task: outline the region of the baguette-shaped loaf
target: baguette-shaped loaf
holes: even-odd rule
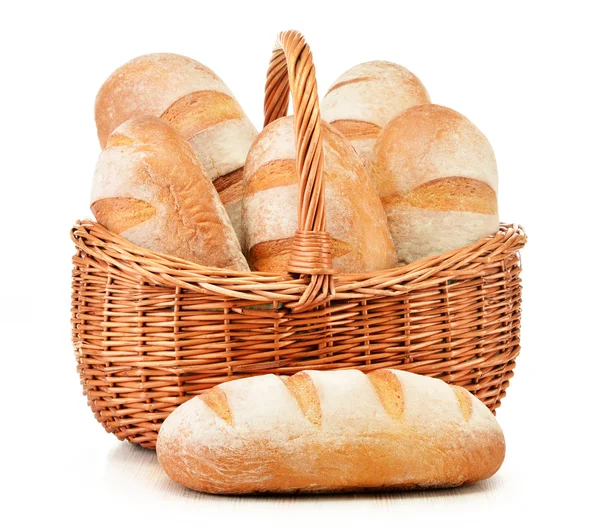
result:
[[[357,151],[364,164],[370,157],[374,144],[382,129],[390,120],[409,107],[430,102],[429,95],[420,80],[407,69],[395,63],[383,61],[373,61],[360,64],[347,71],[336,80],[321,102],[321,114],[323,119],[331,124],[344,134]]]
[[[247,271],[248,267],[230,220],[216,191],[190,145],[173,127],[156,117],[144,116],[133,118],[119,126],[109,137],[98,161],[92,185],[91,208],[98,222],[113,232],[144,248],[181,258],[207,266]]]
[[[245,249],[252,270],[270,272],[285,272],[298,222],[297,217],[299,184],[295,156],[293,117],[287,116],[272,122],[260,133],[249,152],[244,173],[243,218]],[[346,139],[327,123],[323,123],[322,130],[323,141],[326,214],[327,229],[332,237],[333,266],[341,273],[358,273],[395,267],[396,257],[384,210],[371,178]]]
[[[448,385],[442,381],[402,371],[384,369],[367,374],[354,370],[318,372],[306,371],[287,377],[267,375],[228,382],[188,401],[175,410],[165,421],[159,433],[157,448],[159,462],[172,479],[192,489],[213,493],[295,492],[326,492],[456,486],[481,480],[493,475],[504,461],[505,445],[503,434],[495,418],[485,405],[463,388]]]
[[[96,98],[95,115],[100,145],[104,148],[109,134],[122,123],[134,116],[149,115],[160,117],[177,129],[192,145],[200,161],[217,190],[238,235],[242,234],[240,221],[243,167],[248,150],[258,133],[226,85],[213,71],[196,61],[177,54],[158,53],[141,56],[132,60],[119,68],[105,81]]]
[[[497,232],[499,226],[497,200],[498,177],[495,157],[489,141],[467,118],[455,111],[439,105],[427,104],[408,108],[385,127],[375,145],[371,163],[367,168],[372,174],[385,210],[400,265],[471,244],[488,235]]]

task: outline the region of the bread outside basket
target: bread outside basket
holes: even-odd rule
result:
[[[391,367],[429,376],[465,387],[495,412],[508,387],[520,349],[521,288],[519,251],[527,240],[520,226],[502,224],[498,232],[471,245],[401,267],[364,274],[337,274],[331,266],[331,241],[326,228],[321,127],[315,72],[310,49],[298,31],[281,32],[268,69],[265,100],[265,125],[286,114],[291,92],[300,190],[297,229],[286,274],[243,272],[205,267],[139,247],[92,221],[78,221],[70,233],[76,248],[72,278],[72,337],[83,391],[99,423],[120,439],[154,449],[161,423],[178,405],[214,386],[233,379],[262,374],[292,374],[304,369],[326,370],[355,368],[365,371]]]

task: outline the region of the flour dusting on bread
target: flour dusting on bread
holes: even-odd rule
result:
[[[462,388],[453,387],[439,380],[389,368],[366,375],[358,370],[302,371],[300,384],[271,375],[247,378],[221,384],[219,388],[224,396],[218,411],[213,410],[200,395],[180,406],[167,418],[160,431],[157,447],[159,461],[173,479],[191,488],[216,493],[239,493],[269,491],[326,491],[355,490],[380,487],[451,486],[482,479],[492,475],[499,468],[504,456],[504,439],[500,427],[484,404]],[[402,397],[402,413],[388,411],[394,396]],[[230,422],[219,413],[231,415]]]

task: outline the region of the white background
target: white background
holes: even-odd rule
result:
[[[598,410],[600,282],[598,260],[600,105],[598,17],[591,2],[403,2],[325,2],[164,2],[13,2],[1,8],[1,96],[0,307],[2,483],[4,524],[26,524],[32,519],[93,524],[160,524],[162,517],[175,523],[220,524],[323,522],[465,523],[508,524],[524,518],[548,522],[565,519],[574,524],[598,524],[597,500],[599,459]],[[165,51],[188,55],[211,67],[227,82],[256,126],[260,128],[264,77],[276,33],[289,28],[301,29],[313,49],[321,95],[347,67],[377,58],[398,62],[419,75],[434,101],[464,113],[487,135],[495,150],[500,172],[500,219],[523,224],[531,240],[522,253],[524,289],[522,346],[515,377],[497,416],[507,439],[507,459],[497,475],[485,483],[458,490],[385,495],[308,498],[220,498],[204,496],[178,487],[161,472],[153,453],[117,441],[97,424],[81,393],[70,340],[69,312],[72,245],[68,233],[75,220],[90,217],[88,198],[92,174],[99,150],[93,118],[94,97],[103,80],[119,65],[140,54]]]

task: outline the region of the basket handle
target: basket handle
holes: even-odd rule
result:
[[[332,246],[330,236],[326,229],[321,122],[314,65],[310,48],[300,33],[292,30],[280,33],[273,51],[267,75],[264,104],[265,126],[277,119],[286,115],[291,91],[294,116],[294,132],[296,151],[296,168],[299,176],[298,228],[295,233],[288,265],[288,273],[310,276],[310,281],[299,301],[287,305],[296,311],[307,310],[325,302],[335,295],[331,250]]]

